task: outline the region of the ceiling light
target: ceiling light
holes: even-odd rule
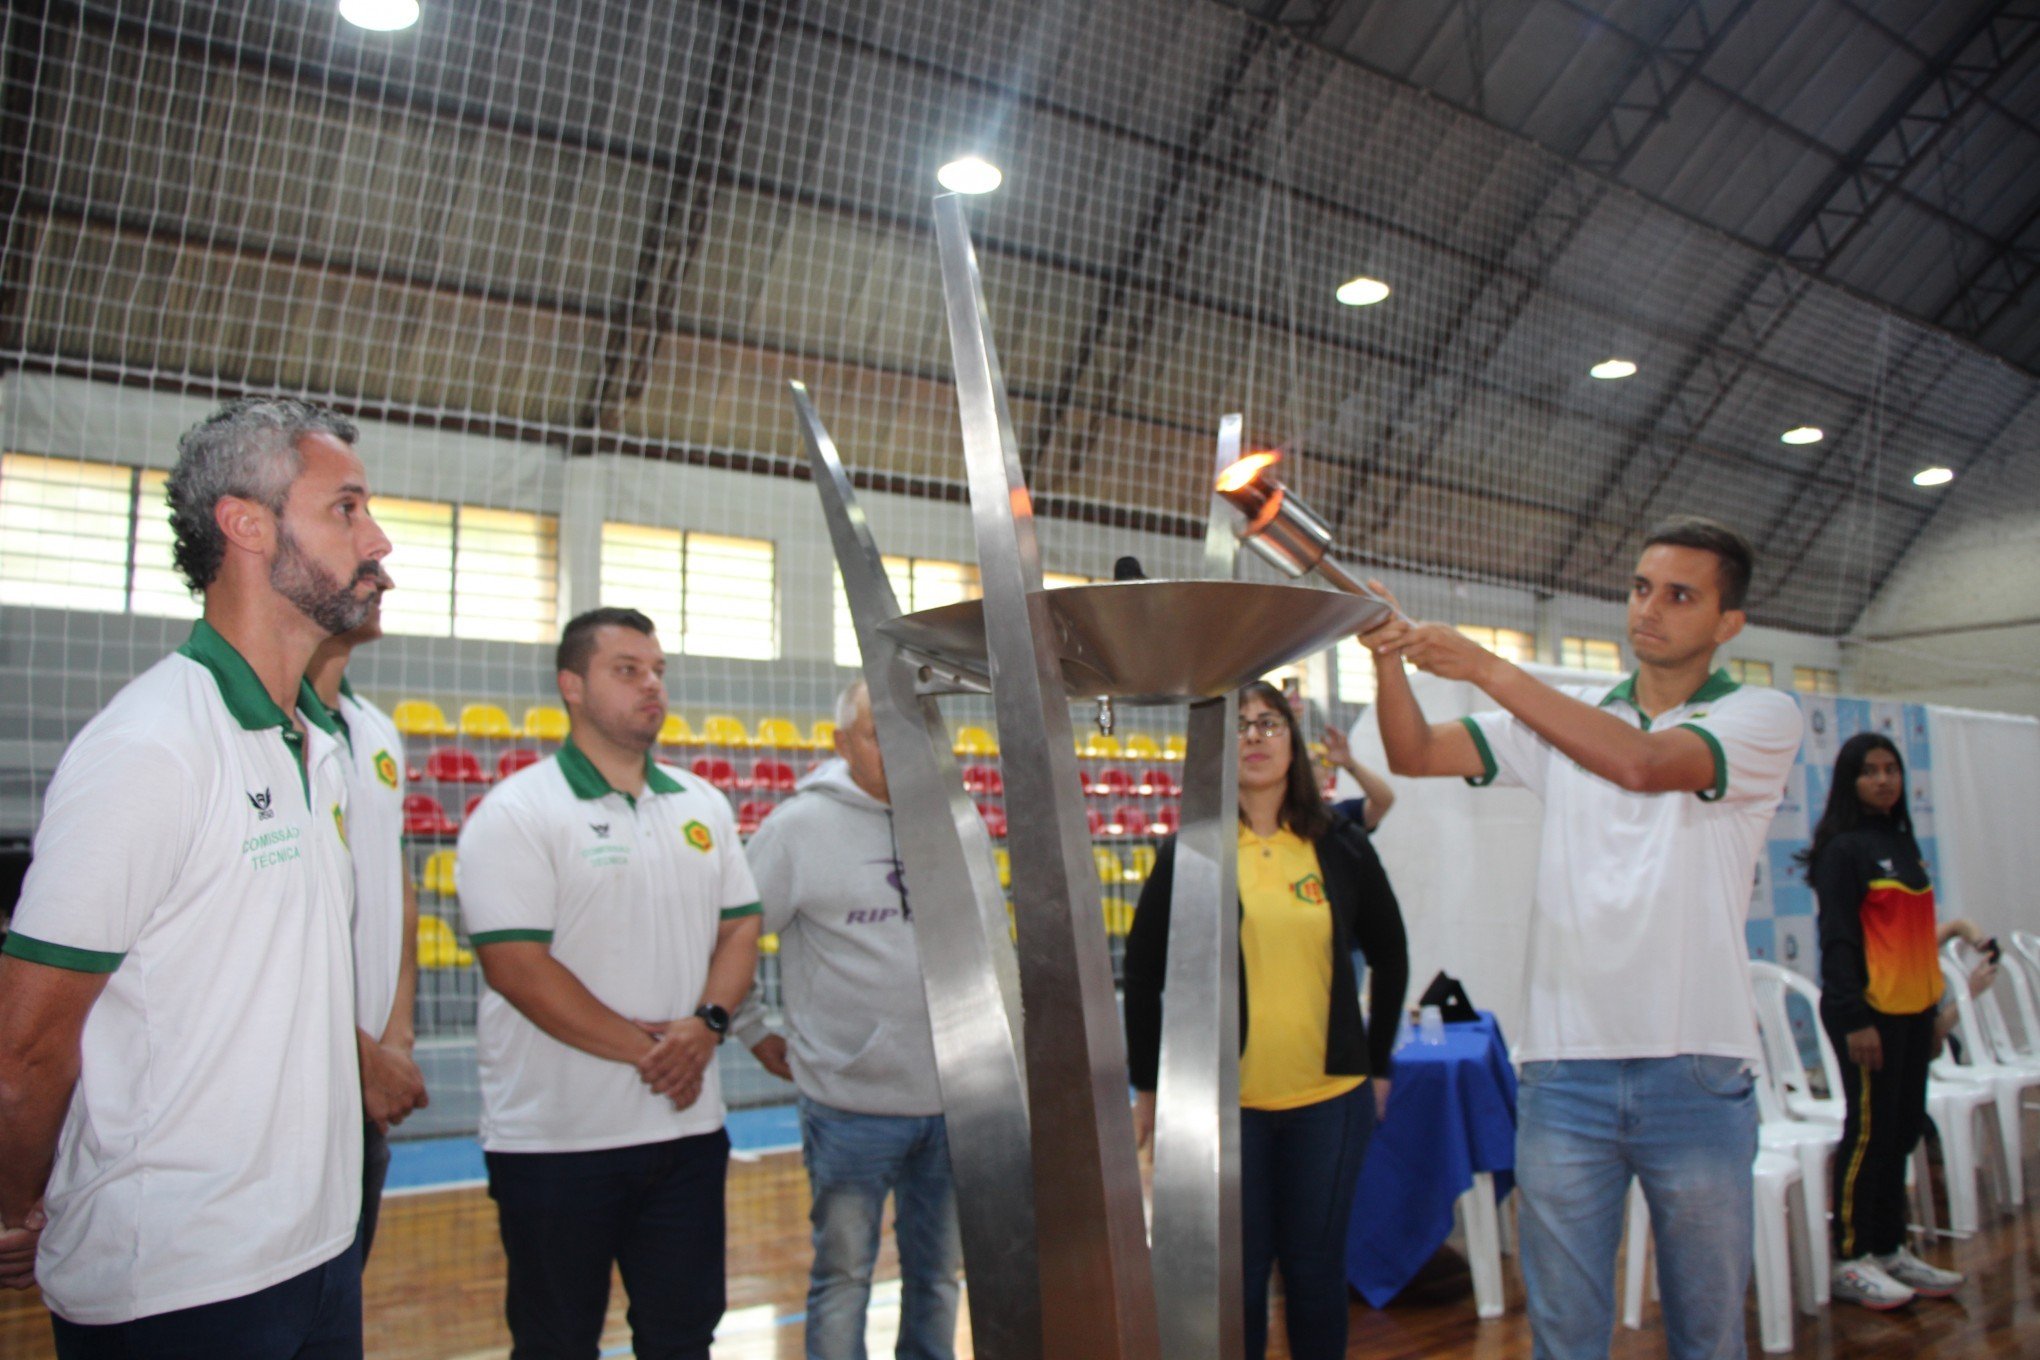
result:
[[[1807,426],[1799,426],[1786,431],[1780,436],[1781,442],[1791,445],[1807,445],[1820,442],[1824,437],[1824,432],[1817,427]]]
[[[1912,479],[1915,485],[1923,487],[1933,487],[1947,484],[1954,479],[1955,473],[1947,467],[1935,466],[1925,468],[1914,474]]]
[[[1593,378],[1604,380],[1622,379],[1634,375],[1637,371],[1637,365],[1631,360],[1611,357],[1591,367],[1590,374]]]
[[[1339,286],[1335,293],[1336,300],[1343,305],[1361,307],[1376,304],[1390,296],[1392,290],[1386,283],[1369,277],[1361,276],[1349,280]]]
[[[342,18],[358,27],[373,31],[393,31],[412,27],[420,18],[420,6],[417,0],[339,0],[338,10]]]
[[[953,192],[971,195],[988,193],[998,188],[1003,180],[1002,172],[994,165],[980,157],[967,156],[952,161],[942,166],[937,173],[938,182],[945,188]]]

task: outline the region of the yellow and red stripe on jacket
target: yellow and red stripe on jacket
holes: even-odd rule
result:
[[[1872,879],[1860,906],[1864,955],[1868,978],[1864,999],[1878,1012],[1895,1015],[1915,1014],[1938,1004],[1944,986],[1938,960],[1934,891],[1930,885],[1916,890],[1892,878]]]

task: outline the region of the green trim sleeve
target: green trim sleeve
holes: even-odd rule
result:
[[[1705,742],[1712,753],[1715,775],[1712,788],[1697,791],[1697,797],[1706,802],[1718,801],[1724,797],[1727,791],[1729,779],[1728,763],[1723,749],[1715,735],[1702,726],[1690,722],[1679,724],[1681,729],[1693,732]]]
[[[1470,716],[1458,719],[1471,736],[1483,763],[1484,773],[1479,777],[1468,776],[1466,782],[1473,787],[1486,787],[1494,781],[1498,774],[1498,766],[1489,744],[1479,725]]]
[[[21,958],[26,961],[83,973],[106,974],[114,972],[124,959],[124,953],[89,950],[45,942],[16,932],[10,932],[0,946],[0,952]]]
[[[549,943],[554,939],[552,930],[530,929],[508,929],[473,933],[470,938],[473,944],[482,946],[500,943],[523,942]]]
[[[755,901],[751,903],[722,909],[719,918],[724,921],[737,920],[745,917],[762,914],[762,903]]]

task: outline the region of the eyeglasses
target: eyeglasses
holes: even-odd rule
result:
[[[1244,740],[1251,736],[1257,736],[1263,739],[1274,740],[1286,734],[1290,725],[1280,717],[1270,714],[1253,719],[1241,718],[1237,721],[1237,732],[1240,739]]]

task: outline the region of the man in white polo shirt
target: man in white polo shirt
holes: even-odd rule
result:
[[[390,1157],[387,1132],[429,1101],[421,1071],[413,1058],[418,906],[402,843],[405,754],[400,734],[384,711],[354,692],[344,672],[356,648],[382,637],[380,594],[368,617],[351,631],[324,640],[307,669],[300,710],[345,744],[349,803],[348,840],[352,853],[355,887],[353,922],[356,1033],[364,1107],[362,1200],[357,1241],[363,1268],[372,1249]]]
[[[1744,931],[1755,862],[1802,736],[1800,710],[1783,692],[1739,687],[1711,658],[1742,629],[1753,553],[1739,534],[1713,521],[1688,516],[1652,529],[1633,573],[1627,624],[1638,671],[1615,685],[1553,689],[1444,625],[1392,622],[1361,637],[1379,659],[1377,715],[1392,771],[1529,787],[1544,799],[1543,840],[1531,927],[1516,1161],[1524,1274],[1537,1356],[1565,1360],[1607,1356],[1613,1327],[1613,1272],[1628,1181],[1638,1178],[1649,1200],[1671,1356],[1741,1357],[1752,1246],[1751,1165],[1757,1141],[1750,1067],[1759,1056]],[[1503,707],[1451,724],[1426,723],[1398,658],[1445,678],[1472,682]]]
[[[30,870],[0,964],[0,1281],[43,1286],[60,1358],[204,1356],[235,1360],[334,1360],[361,1355],[359,1266],[352,1248],[359,1200],[361,1108],[353,1020],[344,750],[297,708],[305,666],[322,638],[358,625],[378,594],[388,541],[372,519],[352,424],[302,401],[234,401],[186,434],[168,486],[177,565],[206,604],[187,644],[128,685],[71,743],[48,789]]]
[[[491,792],[462,829],[457,866],[460,901],[487,982],[476,1023],[482,1099],[481,1136],[508,1264],[506,1312],[517,1357],[593,1356],[607,1309],[612,1264],[621,1269],[638,1360],[704,1360],[724,1306],[724,1185],[729,1147],[714,1055],[754,975],[760,904],[727,800],[708,784],[652,761],[650,750],[667,712],[663,653],[650,620],[636,610],[605,608],[578,615],[562,632],[556,678],[573,726],[558,756],[514,774]]]

